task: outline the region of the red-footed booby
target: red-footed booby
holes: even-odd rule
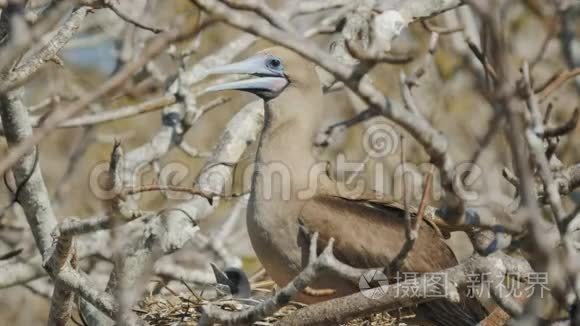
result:
[[[313,141],[321,125],[324,113],[321,85],[312,63],[286,48],[274,47],[262,51],[246,60],[212,69],[210,73],[250,74],[252,78],[210,87],[207,91],[238,90],[254,93],[264,100],[265,122],[259,141],[247,218],[247,224],[250,240],[258,258],[268,273],[279,286],[284,286],[294,278],[305,266],[308,255],[308,245],[301,234],[301,225],[310,232],[319,232],[319,248],[324,248],[330,238],[335,238],[334,255],[342,262],[357,268],[378,268],[387,266],[397,256],[406,240],[404,214],[400,206],[377,202],[372,193],[354,199],[339,190],[349,189],[326,176],[326,164],[317,161],[313,149]],[[452,251],[429,224],[422,223],[418,238],[400,270],[422,273],[439,271],[456,265],[457,261]],[[463,296],[460,303],[453,303],[440,299],[419,305],[416,310],[419,317],[440,325],[473,325],[485,317],[485,312],[477,300]],[[318,296],[304,292],[297,300],[310,303],[360,291],[358,285],[330,274],[321,276],[311,285],[311,289],[332,289],[334,295]]]

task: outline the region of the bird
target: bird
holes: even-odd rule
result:
[[[211,266],[218,285],[225,286],[230,295],[234,297],[244,298],[248,298],[251,293],[251,286],[248,278],[244,271],[236,267],[228,267],[222,270],[216,265],[210,262],[210,266]]]
[[[322,87],[313,63],[295,52],[284,47],[276,46],[261,51],[245,60],[212,68],[207,74],[246,74],[247,79],[210,86],[207,91],[239,90],[255,94],[264,101],[264,125],[258,142],[246,219],[249,238],[257,257],[275,283],[281,287],[285,286],[306,266],[308,257],[308,243],[304,240],[303,229],[318,233],[318,248],[324,248],[332,237],[334,241],[333,253],[341,262],[357,268],[378,268],[388,266],[400,251],[405,241],[405,212],[401,205],[388,201],[377,201],[374,190],[351,196],[348,187],[329,176],[326,163],[318,160],[313,144],[325,116]],[[433,226],[422,222],[414,245],[399,270],[421,273],[440,271],[458,264],[456,257]],[[443,299],[435,300],[419,305],[416,310],[418,317],[436,325],[474,325],[485,317],[486,312],[477,299],[462,295],[460,303],[452,303]],[[334,275],[324,275],[317,278],[304,293],[300,293],[296,299],[305,303],[313,303],[347,295],[360,291],[358,285]]]

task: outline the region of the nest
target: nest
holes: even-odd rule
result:
[[[150,296],[141,301],[138,306],[134,310],[140,318],[154,326],[179,325],[184,326],[197,325],[202,313],[202,306],[206,304],[211,303],[227,311],[240,311],[248,308],[248,305],[230,297],[218,298],[211,300],[204,299],[197,295],[189,293],[183,294],[172,293],[166,294]],[[398,320],[387,313],[378,313],[367,317],[354,319],[343,325],[348,326],[362,325],[373,326],[389,326],[398,325],[411,316],[403,316]],[[252,325],[263,326],[274,325],[277,321],[305,306],[296,302],[292,302],[278,311],[273,315],[256,322]]]

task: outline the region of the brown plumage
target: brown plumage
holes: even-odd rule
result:
[[[344,263],[360,268],[375,268],[388,266],[391,261],[399,252],[405,241],[404,213],[400,206],[383,203],[349,195],[344,191],[347,187],[329,178],[326,173],[326,163],[318,161],[313,153],[312,143],[324,114],[321,86],[313,64],[287,49],[275,47],[263,51],[251,58],[240,63],[216,69],[216,72],[231,72],[252,74],[258,78],[214,87],[213,90],[234,89],[249,91],[262,97],[265,102],[265,123],[259,142],[247,219],[248,230],[252,245],[259,259],[269,274],[278,285],[283,286],[299,273],[306,262],[307,247],[299,231],[301,222],[309,232],[319,232],[319,248],[323,248],[331,237],[335,239],[334,254]],[[452,252],[431,226],[424,223],[421,227],[414,247],[407,257],[401,271],[434,272],[456,265],[457,261]],[[442,325],[472,325],[484,317],[483,309],[477,300],[464,298],[458,305],[440,299],[420,306],[417,310],[423,317]],[[359,291],[358,286],[332,275],[324,275],[310,285],[315,289],[332,289],[336,291],[334,296],[342,296]],[[303,294],[297,299],[310,303],[331,298]]]

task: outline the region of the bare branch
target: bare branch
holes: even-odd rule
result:
[[[406,216],[405,236],[406,240],[403,246],[395,258],[391,261],[389,266],[386,269],[386,275],[392,275],[393,272],[400,270],[409,252],[413,249],[415,242],[418,237],[418,233],[422,222],[426,207],[428,203],[432,185],[433,173],[430,171],[425,180],[425,184],[420,204],[413,221],[411,221],[411,216]],[[408,214],[408,210],[406,207],[406,214]]]
[[[161,34],[152,41],[147,48],[143,51],[143,55],[136,60],[128,64],[94,91],[88,94],[75,103],[54,112],[44,121],[42,127],[38,128],[35,133],[11,149],[0,163],[0,174],[4,173],[21,157],[40,141],[49,133],[53,131],[60,123],[79,111],[83,109],[96,100],[108,94],[113,91],[147,63],[150,59],[166,49],[167,45],[179,40],[187,36],[197,33],[199,29],[191,31],[182,31],[178,29],[173,29],[169,31]],[[207,27],[203,24],[201,28]]]
[[[468,274],[478,270],[491,271],[496,266],[506,266],[501,270],[511,273],[518,271],[532,271],[529,265],[525,260],[513,258],[498,252],[486,257],[472,256],[462,264],[440,272],[446,275],[444,285],[436,282],[427,282],[429,274],[422,275],[415,279],[394,284],[381,286],[384,295],[379,298],[369,297],[360,292],[347,296],[326,301],[305,307],[279,321],[278,324],[283,325],[310,324],[338,324],[359,316],[365,316],[375,312],[386,311],[407,307],[435,299],[430,293],[440,293],[442,286],[449,299],[454,298],[456,293],[454,288],[466,285]],[[416,287],[423,289],[416,295],[399,295],[405,293],[405,287]]]
[[[0,93],[3,93],[17,86],[30,77],[47,62],[53,59],[57,54],[69,41],[74,35],[89,12],[90,8],[86,6],[81,6],[73,11],[73,12],[66,22],[61,26],[53,38],[46,45],[20,65],[9,73],[7,77],[3,79],[0,85]]]
[[[113,12],[123,20],[140,28],[146,30],[150,31],[153,33],[157,34],[163,32],[164,30],[160,28],[152,27],[146,25],[130,17],[126,14],[122,12],[121,8],[114,2],[116,1],[105,0],[104,2],[106,7],[113,11]]]

